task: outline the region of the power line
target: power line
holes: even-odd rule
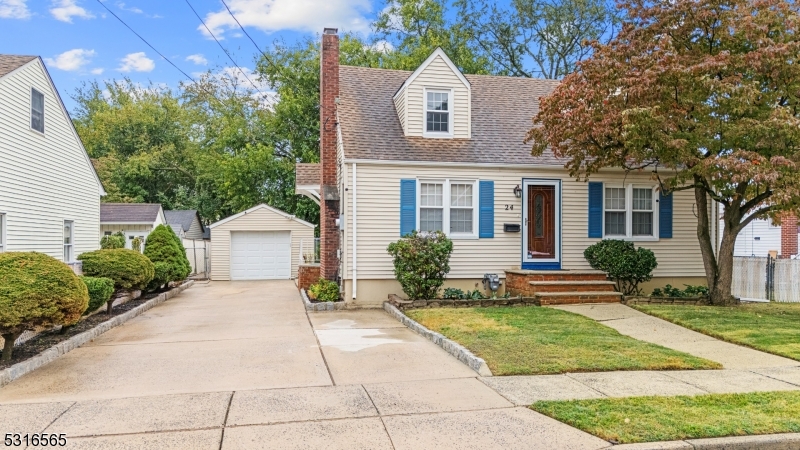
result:
[[[145,39],[134,30],[118,16],[105,5],[101,0],[97,0],[100,5],[104,8],[147,45],[160,56],[176,69],[180,72],[187,78],[193,82],[195,82],[195,80],[185,72],[176,65],[169,59],[160,52],[152,45]]]
[[[221,0],[226,9],[239,27],[249,39],[270,65],[277,69],[278,67],[269,57],[258,45],[241,24],[231,10],[227,4],[225,0]]]
[[[218,45],[223,51],[229,59],[244,77],[253,87],[257,91],[261,94],[266,96],[253,82],[242,69],[234,60],[230,54],[215,36],[188,0],[185,0],[186,3],[190,8],[198,19]]]

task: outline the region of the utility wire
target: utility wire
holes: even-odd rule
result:
[[[193,82],[195,82],[195,80],[160,52],[152,45],[145,39],[134,30],[118,16],[104,4],[101,0],[97,0],[99,4],[105,8],[105,9],[125,26],[154,51],[176,69],[180,72],[187,78]]]
[[[226,9],[239,27],[262,55],[269,64],[273,66],[274,69],[280,69],[272,60],[258,45],[241,24],[233,13],[227,4],[225,0],[221,0]]]
[[[266,94],[262,92],[235,61],[227,50],[219,41],[203,20],[196,11],[188,0],[185,0],[186,3],[190,8],[198,19],[218,45],[221,48],[228,58],[234,65],[244,77],[253,87],[257,91],[262,95],[266,96]]]

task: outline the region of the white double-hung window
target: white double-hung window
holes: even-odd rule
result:
[[[460,180],[421,180],[419,184],[418,213],[418,231],[425,232],[442,231],[449,236],[454,237],[472,238],[477,237],[477,182],[473,180],[468,181]]]
[[[654,187],[629,184],[625,186],[606,185],[604,189],[604,217],[603,221],[604,237],[611,238],[642,240],[653,240],[658,238],[657,228],[658,224],[656,211],[657,199],[657,192]]]
[[[425,128],[426,134],[448,136],[452,135],[452,126],[451,122],[452,116],[452,104],[451,100],[452,92],[449,90],[433,90],[425,89]]]
[[[73,230],[74,226],[73,221],[64,221],[63,238],[63,252],[64,262],[68,263],[73,262],[74,258],[74,243]]]

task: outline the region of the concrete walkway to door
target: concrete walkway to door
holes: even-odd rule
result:
[[[373,449],[601,449],[611,444],[525,408],[517,407],[476,378],[477,374],[437,347],[408,330],[381,311],[372,310],[306,314],[293,282],[287,281],[260,282],[216,282],[198,285],[46,366],[0,389],[0,432],[67,433],[70,449]]]

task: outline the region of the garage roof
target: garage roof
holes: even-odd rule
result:
[[[288,219],[292,220],[312,228],[316,226],[308,222],[302,220],[293,215],[291,215],[285,212],[269,206],[265,204],[260,204],[247,210],[231,216],[221,220],[215,223],[208,226],[208,228],[214,228],[218,226],[231,221],[242,216],[260,209],[265,209],[285,217]]]

